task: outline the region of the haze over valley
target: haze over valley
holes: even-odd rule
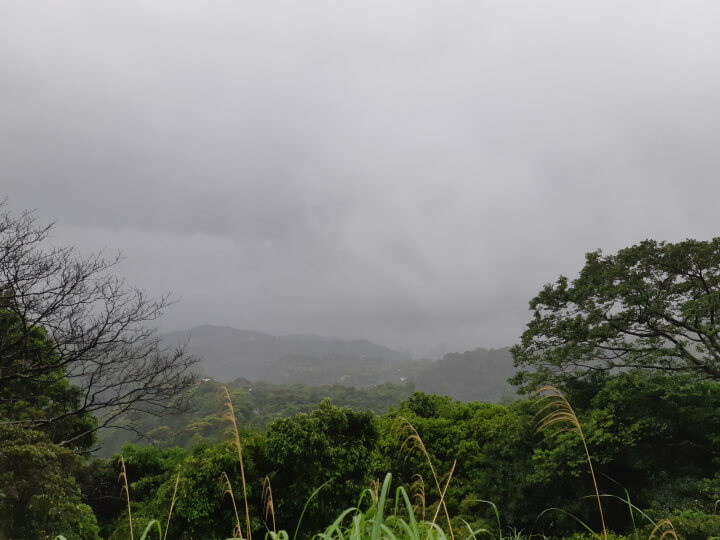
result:
[[[273,384],[341,385],[363,388],[389,383],[403,385],[421,391],[451,396],[457,399],[495,401],[512,396],[515,392],[506,381],[513,373],[512,359],[507,349],[488,350],[480,348],[470,351],[448,354],[441,358],[429,359],[412,359],[404,354],[365,340],[348,340],[310,335],[275,336],[261,332],[206,325],[189,330],[165,334],[164,339],[171,345],[187,343],[189,352],[201,358],[197,368],[205,376],[220,381],[232,381],[238,379],[267,382]]]

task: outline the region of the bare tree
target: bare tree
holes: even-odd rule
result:
[[[83,256],[75,247],[55,247],[47,240],[53,225],[39,225],[34,213],[29,211],[14,216],[7,211],[5,202],[0,202],[0,310],[11,315],[16,324],[0,328],[0,403],[17,398],[7,389],[34,382],[45,384],[65,378],[79,388],[79,397],[74,405],[48,416],[30,420],[34,427],[45,428],[74,416],[96,414],[98,423],[58,443],[72,446],[75,441],[102,427],[110,425],[121,414],[143,410],[155,411],[183,406],[182,395],[196,379],[190,368],[198,361],[181,346],[173,349],[165,346],[152,325],[168,305],[169,297],[150,298],[142,290],[129,286],[112,272],[122,257],[106,258],[101,252]],[[0,417],[0,423],[28,423],[28,418],[21,421]],[[47,338],[36,339],[39,329]]]

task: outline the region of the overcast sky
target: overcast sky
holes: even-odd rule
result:
[[[543,284],[580,269],[585,252],[600,248],[609,252],[645,239],[711,238],[720,232],[720,2],[608,1],[320,1],[62,1],[3,0],[0,4],[0,191],[12,209],[36,208],[42,221],[56,220],[55,240],[89,249],[121,250],[128,257],[119,271],[131,282],[157,294],[170,290],[182,301],[167,312],[163,328],[177,329],[210,323],[282,333],[307,333],[366,338],[417,353],[514,344],[530,316],[527,303]]]

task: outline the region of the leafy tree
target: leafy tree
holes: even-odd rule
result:
[[[150,446],[127,445],[122,447],[122,453],[125,463],[128,482],[134,529],[136,534],[143,530],[149,519],[163,519],[169,511],[176,476],[181,473],[183,480],[178,489],[184,495],[179,502],[181,506],[174,509],[174,523],[170,537],[180,538],[182,529],[177,529],[178,522],[189,531],[196,534],[199,530],[186,522],[187,505],[212,505],[220,493],[218,478],[220,473],[209,482],[217,489],[215,493],[208,493],[194,485],[188,490],[189,476],[196,476],[202,471],[215,466],[212,456],[204,455],[205,463],[201,469],[197,460],[181,449],[162,449]],[[93,494],[93,509],[97,515],[103,514],[102,528],[107,538],[129,538],[129,529],[125,497],[119,497],[118,473],[120,472],[120,455],[116,454],[110,459],[97,460],[109,466],[95,472],[88,480],[106,479],[102,490]],[[183,466],[187,463],[192,465],[191,475],[183,474]],[[212,528],[208,528],[204,537],[212,538]],[[200,522],[200,516],[194,515],[194,522]],[[201,522],[200,526],[208,526]]]
[[[226,473],[232,487],[238,508],[242,508],[242,491],[237,450],[232,443],[226,442],[210,446],[198,446],[191,453],[177,448],[167,449],[126,445],[122,450],[126,465],[134,525],[153,519],[163,520],[163,529],[175,493],[176,497],[167,537],[181,539],[194,538],[223,539],[229,536],[236,523],[230,496],[224,493],[227,487],[221,479],[222,473]],[[251,525],[261,536],[264,531],[261,515],[261,487],[263,475],[258,469],[256,463],[261,453],[259,433],[241,433],[251,512]],[[124,500],[109,511],[105,510],[105,521],[102,525],[110,538],[127,538],[129,533]],[[117,480],[119,454],[108,460],[102,460],[113,465],[113,479]],[[95,499],[95,511],[103,510],[103,498],[108,499],[109,493]],[[111,494],[118,493],[116,481]]]
[[[61,444],[67,441],[66,447],[76,450],[87,450],[92,444],[94,430],[97,424],[96,418],[90,413],[76,414],[77,410],[81,408],[82,391],[62,376],[62,370],[56,369],[33,377],[23,378],[10,378],[0,385],[0,425],[32,426],[36,430],[45,432],[52,443]],[[27,362],[29,357],[33,357],[32,362],[42,362],[49,366],[57,362],[58,358],[52,341],[44,328],[38,326],[26,331],[19,315],[6,308],[0,308],[0,334],[6,344],[3,353],[4,358],[10,359],[7,364],[19,365]],[[14,343],[13,348],[8,343]]]
[[[317,531],[330,524],[337,511],[356,504],[361,491],[368,487],[370,481],[371,457],[378,435],[374,414],[365,412],[355,412],[350,409],[336,407],[326,400],[311,414],[302,413],[290,418],[278,419],[268,426],[263,447],[275,500],[279,527],[294,528],[310,495],[325,482],[329,482],[309,504],[301,526],[305,532]]]
[[[79,458],[72,451],[49,442],[46,434],[16,426],[0,425],[0,534],[0,538],[22,538],[30,540],[53,537],[60,532],[70,540],[94,540],[98,538],[98,525],[90,507],[83,503],[78,486],[72,474],[79,466]]]
[[[547,383],[560,384],[571,378],[587,377],[596,372],[613,372],[627,367],[667,373],[691,373],[706,379],[720,381],[720,237],[709,241],[688,240],[674,244],[649,240],[606,256],[599,251],[587,253],[585,265],[578,278],[572,281],[562,275],[555,284],[548,284],[529,304],[536,314],[521,337],[521,343],[512,349],[515,365],[524,369],[513,380],[527,391]]]
[[[226,487],[221,478],[222,472],[227,473],[240,514],[241,525],[244,531],[243,500],[243,492],[237,450],[231,443],[223,443],[210,447],[198,447],[183,463],[179,470],[180,478],[177,495],[177,500],[169,531],[169,537],[182,538],[214,538],[223,539],[228,537],[236,523],[230,495],[224,494]],[[252,529],[262,536],[264,528],[262,524],[260,494],[262,475],[258,470],[256,461],[259,451],[257,434],[241,433],[245,472],[248,482],[248,492]],[[161,486],[147,516],[166,515],[169,508],[175,483],[175,471],[172,477]]]
[[[128,288],[109,272],[119,259],[106,260],[99,255],[82,256],[73,248],[52,248],[46,243],[51,226],[37,226],[32,212],[15,216],[0,212],[0,516],[0,537],[36,539],[61,533],[70,538],[97,538],[98,528],[90,507],[86,505],[74,476],[82,476],[83,460],[78,454],[90,451],[94,443],[96,431],[126,411],[165,407],[183,402],[176,397],[195,379],[187,370],[196,361],[181,349],[165,351],[153,330],[144,325],[158,317],[168,300],[150,301],[142,291]]]
[[[382,433],[378,447],[379,460],[376,464],[377,472],[389,471],[413,493],[418,493],[417,479],[421,475],[428,520],[436,511],[440,496],[427,460],[431,462],[442,487],[451,468],[453,473],[445,499],[450,516],[463,519],[475,527],[493,527],[495,523],[491,508],[478,500],[491,500],[501,508],[503,515],[514,525],[521,526],[537,517],[536,505],[530,495],[527,477],[532,471],[531,457],[537,438],[527,400],[508,406],[486,403],[464,403],[445,397],[416,393],[384,418]],[[410,432],[405,421],[409,422],[423,441],[427,456],[414,444],[407,445]],[[440,512],[438,522],[444,524],[444,517]]]
[[[570,391],[570,399],[577,401],[589,442],[604,474],[619,483],[633,495],[636,503],[646,507],[662,507],[666,513],[688,507],[692,503],[704,500],[704,509],[709,510],[718,497],[712,498],[713,490],[704,494],[701,486],[720,472],[720,454],[717,449],[720,440],[720,385],[713,381],[699,381],[693,375],[678,375],[666,376],[641,372],[627,372],[611,377],[604,377],[583,388],[579,384]],[[695,486],[689,494],[681,495],[691,484]],[[613,482],[605,482],[606,488],[611,492]]]
[[[93,432],[97,422],[92,413],[66,415],[67,411],[77,411],[83,392],[55,370],[34,377],[9,379],[0,384],[0,502],[0,538],[4,534],[11,538],[43,538],[61,532],[68,538],[96,538],[98,533],[96,521],[90,508],[84,502],[74,476],[84,461],[75,453],[89,450],[93,442]],[[5,367],[18,365],[26,361],[52,364],[58,360],[52,341],[43,327],[36,327],[26,331],[18,314],[6,308],[0,308],[0,339],[4,340]],[[25,333],[24,339],[16,340],[17,335]],[[45,422],[49,418],[55,418],[54,422]],[[62,446],[57,443],[69,441]]]
[[[119,476],[119,467],[115,460],[92,458],[84,461],[78,469],[73,472],[81,491],[83,500],[91,509],[97,520],[102,538],[108,538],[114,529],[114,525],[118,516],[126,512],[126,504],[124,496],[120,491]]]
[[[563,512],[542,512],[551,507],[561,508],[599,528],[597,509],[589,495],[593,489],[580,439],[562,426],[541,433],[537,429],[541,405],[534,399],[519,400],[506,406],[483,403],[463,403],[439,396],[415,394],[382,419],[375,474],[389,471],[413,493],[418,473],[423,476],[427,516],[434,515],[440,497],[424,454],[416,450],[408,451],[406,443],[409,432],[391,428],[402,424],[398,418],[406,418],[421,437],[442,486],[457,459],[445,499],[450,515],[464,519],[475,527],[495,527],[494,513],[480,499],[493,501],[499,509],[504,523],[529,532],[550,535],[572,534],[578,524]],[[576,382],[567,393],[581,421],[599,478],[601,493],[625,498],[627,489],[636,505],[653,511],[658,519],[680,510],[712,511],[714,502],[720,498],[719,462],[716,450],[720,437],[720,385],[712,381],[699,382],[691,375],[670,377],[630,371],[616,376],[604,375]],[[626,502],[606,496],[603,500],[607,520],[617,532],[632,529]],[[437,522],[444,524],[442,512]]]

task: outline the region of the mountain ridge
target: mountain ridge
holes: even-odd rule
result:
[[[164,334],[162,338],[170,345],[187,342],[189,351],[201,358],[199,367],[203,374],[221,380],[232,380],[240,377],[250,380],[264,380],[273,366],[291,357],[327,360],[335,358],[342,359],[377,359],[392,363],[401,363],[412,362],[410,357],[400,352],[364,339],[345,339],[308,334],[291,334],[277,336],[269,333],[252,330],[234,328],[229,326],[202,325],[186,330],[181,330]]]
[[[253,330],[239,329],[228,326],[204,325],[167,334],[163,337],[171,344],[187,341],[189,351],[201,357],[200,370],[205,376],[227,382],[241,380],[274,384],[304,384],[313,386],[333,384],[366,388],[388,383],[412,385],[416,390],[450,396],[462,400],[478,400],[497,401],[516,394],[507,381],[514,371],[509,348],[489,349],[480,347],[462,352],[449,353],[436,360],[413,360],[407,355],[365,339],[346,339],[308,334],[292,334],[280,336]]]

